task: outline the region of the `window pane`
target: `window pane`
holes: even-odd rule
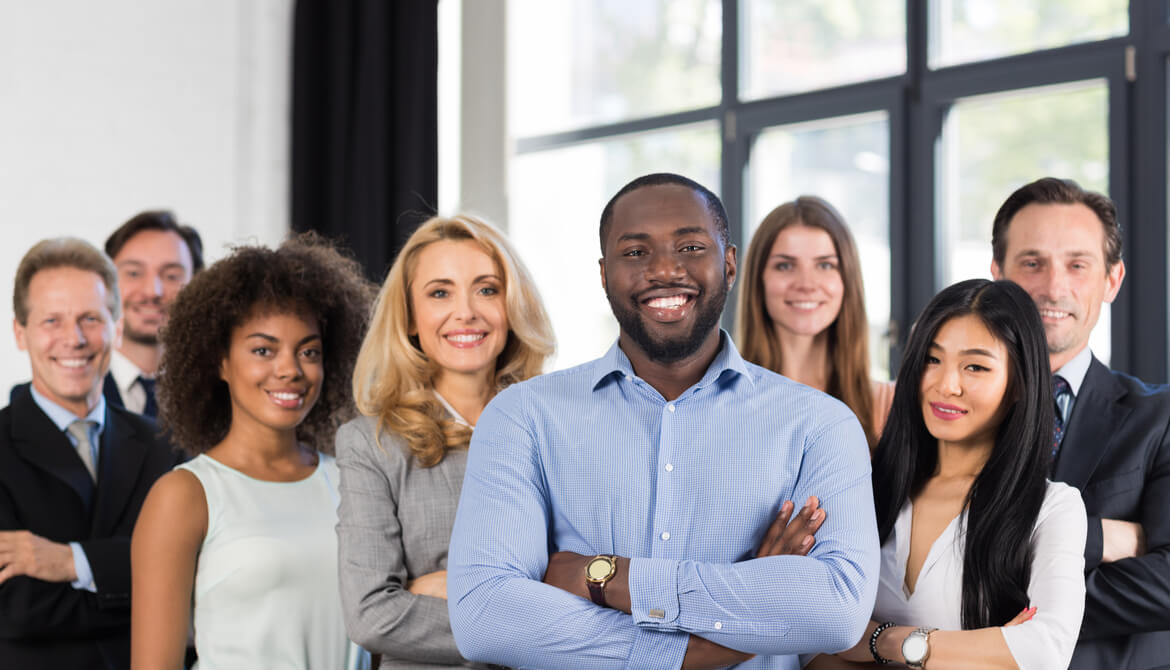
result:
[[[716,105],[721,96],[720,78],[722,22],[720,0],[588,0],[508,0],[509,30],[510,129],[513,136],[526,136]]]
[[[960,99],[947,115],[939,150],[940,189],[937,242],[941,286],[971,277],[990,277],[992,220],[1001,203],[1019,186],[1046,175],[1073,179],[1086,189],[1108,193],[1108,89],[1103,79]],[[1095,354],[1107,363],[1110,351],[1110,312],[1106,304],[1089,342]]]
[[[932,0],[930,11],[930,50],[929,65],[933,68],[1126,35],[1129,30],[1128,0]]]
[[[905,27],[905,0],[748,0],[743,6],[741,60],[743,64],[741,95],[745,100],[817,89],[900,74],[906,70]]]
[[[718,192],[720,152],[719,128],[714,122],[647,133],[622,136],[601,142],[514,156],[511,167],[509,234],[540,289],[556,331],[558,354],[550,369],[566,368],[602,355],[617,337],[618,329],[601,286],[598,263],[600,248],[598,229],[601,211],[611,196],[632,179],[651,172],[669,171],[683,174]]]
[[[768,129],[760,134],[752,147],[748,183],[749,214],[744,223],[745,246],[765,215],[778,205],[805,194],[821,196],[839,210],[857,241],[865,287],[867,317],[870,322],[870,353],[872,374],[878,379],[888,379],[888,324],[890,316],[890,266],[888,205],[889,181],[889,134],[887,113],[878,112]]]

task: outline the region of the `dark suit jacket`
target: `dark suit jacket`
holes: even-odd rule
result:
[[[1094,357],[1079,392],[1054,469],[1053,479],[1066,482],[1081,490],[1088,515],[1088,534],[1085,554],[1087,594],[1082,630],[1070,668],[1077,670],[1170,668],[1170,429],[1170,387],[1148,385],[1130,376],[1109,370]],[[1140,522],[1147,535],[1148,549],[1146,555],[1102,565],[1102,518]]]
[[[0,411],[0,530],[27,530],[56,542],[80,541],[92,569],[98,593],[75,589],[67,583],[52,583],[21,576],[0,584],[0,668],[77,668],[120,669],[129,668],[130,535],[149,487],[178,461],[175,453],[159,435],[155,422],[109,404],[101,440],[96,487],[66,435],[43,413],[27,391],[14,394],[12,404]]]

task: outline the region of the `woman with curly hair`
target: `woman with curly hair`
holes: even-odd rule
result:
[[[550,324],[533,282],[503,234],[471,216],[433,217],[412,235],[394,263],[378,297],[354,372],[353,391],[361,416],[339,429],[335,443],[342,484],[338,531],[341,593],[346,624],[352,640],[382,657],[381,668],[463,667],[468,664],[457,650],[448,619],[446,576],[447,550],[462,483],[472,429],[488,401],[505,386],[537,375],[554,348]]]
[[[348,382],[367,321],[373,286],[363,278],[358,265],[315,236],[300,236],[276,248],[242,247],[196,276],[174,301],[163,337],[165,351],[158,386],[161,423],[192,459],[158,480],[145,501],[132,539],[132,668],[180,668],[192,615],[199,666],[222,668],[336,669],[344,665],[348,648],[336,583],[337,556],[335,532],[339,474],[330,453],[335,428],[354,413]]]
[[[872,450],[880,436],[893,398],[893,384],[871,381],[869,373],[868,336],[863,283],[856,244],[845,222],[834,207],[819,197],[806,195],[776,207],[762,220],[748,247],[737,309],[737,342],[744,358],[799,382],[826,392],[844,402],[857,415]]]

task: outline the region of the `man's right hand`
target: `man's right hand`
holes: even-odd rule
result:
[[[1146,540],[1144,530],[1140,524],[1133,522],[1101,518],[1103,540],[1102,563],[1109,563],[1124,559],[1140,556],[1146,553]]]
[[[796,517],[791,518],[795,507],[793,501],[785,501],[782,505],[780,511],[766,533],[756,553],[757,558],[761,557],[783,555],[806,556],[815,543],[815,535],[825,520],[826,514],[819,506],[819,500],[814,496],[810,496]]]

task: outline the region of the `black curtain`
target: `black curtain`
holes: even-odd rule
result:
[[[350,247],[371,278],[380,282],[398,250],[418,224],[433,213],[437,197],[437,0],[297,0],[295,10],[292,100],[292,226],[295,231],[315,230]]]

